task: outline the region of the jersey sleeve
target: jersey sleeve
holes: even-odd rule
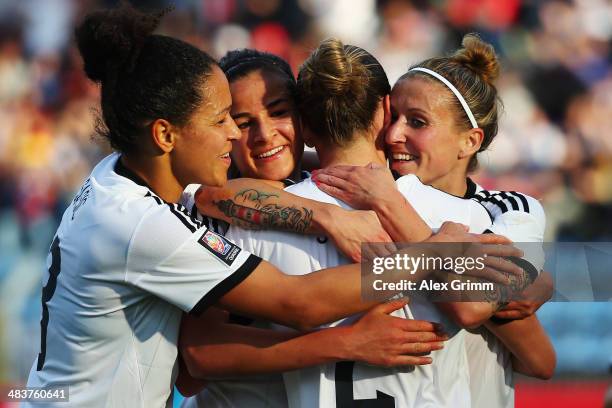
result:
[[[492,193],[482,192],[477,194],[475,200],[480,202],[492,214],[493,222],[489,230],[496,234],[502,235],[514,242],[522,249],[525,254],[524,258],[533,266],[538,273],[542,270],[545,260],[544,250],[541,244],[544,238],[546,219],[544,210],[539,201],[527,195],[514,192],[500,192]]]
[[[188,211],[179,204],[161,204],[147,212],[134,231],[128,249],[125,276],[127,282],[178,307],[187,312],[199,314],[248,277],[259,264],[261,259],[231,242],[223,236],[209,229],[190,215]]]
[[[491,224],[491,217],[485,208],[477,202],[452,195],[445,192],[424,184],[414,175],[405,175],[396,180],[397,185],[399,190],[409,203],[432,229],[437,229],[446,221],[450,221],[463,224],[470,227],[470,232],[481,233],[487,229]]]
[[[543,208],[539,201],[530,196],[514,192],[497,192],[485,197],[479,194],[475,200],[481,203],[490,213],[493,219],[493,224],[490,229],[497,233],[502,233],[514,242],[542,242],[544,238],[546,219]]]

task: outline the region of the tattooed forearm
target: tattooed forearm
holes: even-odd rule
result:
[[[494,302],[496,312],[507,306],[510,301],[515,299],[515,297],[529,286],[532,282],[531,278],[528,272],[522,269],[520,274],[516,275],[510,274],[507,275],[511,283],[507,286],[496,285],[499,290],[499,297],[495,303]]]
[[[260,205],[264,205],[265,201],[270,199],[279,197],[277,194],[264,192],[259,190],[253,189],[246,189],[237,193],[234,198],[238,202],[249,202],[247,201],[254,202],[256,206]]]
[[[312,223],[313,211],[303,207],[300,209],[293,207],[284,207],[274,204],[271,204],[260,207],[260,211],[268,215],[269,224],[263,224],[274,229],[283,229],[302,233],[306,232]]]
[[[520,274],[516,275],[512,274],[506,274],[510,280],[510,284],[506,286],[506,285],[495,284],[494,289],[485,293],[484,300],[490,303],[495,311],[498,311],[502,309],[531,283],[529,275],[526,271],[522,270]],[[487,281],[479,278],[475,281],[487,282]]]
[[[517,275],[511,274],[505,274],[509,279],[510,283],[507,285],[502,285],[497,283],[493,283],[493,288],[489,290],[484,290],[472,291],[466,290],[459,293],[452,291],[445,293],[445,298],[466,301],[486,302],[490,304],[493,311],[497,311],[507,305],[508,302],[512,300],[528,286],[532,283],[530,276],[525,270],[521,270],[521,273]],[[438,280],[444,282],[457,281],[473,283],[491,283],[491,281],[481,278],[471,276],[451,274],[444,272],[440,272],[435,275]]]
[[[255,190],[246,190],[236,195],[233,200],[229,199],[212,202],[223,214],[232,219],[232,224],[249,229],[272,229],[283,230],[301,233],[306,232],[311,225],[313,217],[313,211],[306,208],[287,207],[272,203],[266,203],[267,200],[278,196]],[[250,207],[246,205],[238,204],[234,200],[243,200],[247,203],[251,202],[255,203],[254,207]]]

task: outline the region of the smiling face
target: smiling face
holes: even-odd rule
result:
[[[173,158],[172,162],[173,172],[182,186],[193,183],[198,183],[213,186],[221,186],[227,182],[227,171],[231,163],[229,154],[232,149],[232,141],[240,139],[240,133],[230,115],[232,101],[227,80],[222,71],[215,66],[206,80],[202,88],[205,102],[194,111],[187,124],[179,128],[175,146],[172,152]]]
[[[391,92],[391,102],[392,122],[386,133],[387,154],[391,162],[391,168],[402,175],[409,174],[416,174],[424,184],[428,184],[445,191],[453,191],[451,185],[455,185],[459,180],[465,180],[469,158],[465,153],[466,133],[457,127],[454,112],[451,108],[451,94],[443,85],[417,77],[411,77],[398,81]]]
[[[303,152],[303,142],[295,127],[298,122],[294,101],[288,90],[286,78],[278,73],[267,70],[257,70],[233,81],[230,85],[233,102],[231,114],[242,134],[241,139],[234,141],[233,146],[232,157],[242,176],[246,177],[273,180],[282,180],[290,176],[298,164]]]

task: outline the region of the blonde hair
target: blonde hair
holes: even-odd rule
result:
[[[464,36],[462,42],[462,47],[447,57],[430,58],[412,67],[420,67],[429,69],[441,75],[454,85],[461,94],[472,112],[479,127],[483,130],[484,136],[479,152],[486,150],[498,132],[498,113],[501,109],[501,101],[498,96],[497,90],[493,83],[499,75],[500,67],[493,46],[481,40],[477,35],[472,33]],[[456,124],[460,129],[468,129],[472,127],[465,111],[457,98],[453,96],[452,108]],[[418,77],[430,81],[438,81],[427,74],[419,71],[409,71],[401,77],[400,81],[409,78]],[[470,160],[467,171],[474,171],[478,165],[476,153]]]
[[[342,146],[350,143],[356,131],[370,129],[379,101],[390,92],[389,82],[382,66],[370,53],[358,47],[344,44],[339,39],[329,39],[324,41],[312,53],[300,68],[297,81],[297,93],[298,107],[302,119],[306,126],[321,138],[326,137],[331,144]]]

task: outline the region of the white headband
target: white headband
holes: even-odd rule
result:
[[[468,117],[473,128],[477,128],[479,127],[474,116],[471,111],[468,105],[458,90],[445,78],[439,74],[429,69],[420,67],[416,67],[409,70],[408,72],[414,71],[418,71],[426,73],[436,78],[446,85],[454,94],[457,98],[461,104],[464,110]]]

